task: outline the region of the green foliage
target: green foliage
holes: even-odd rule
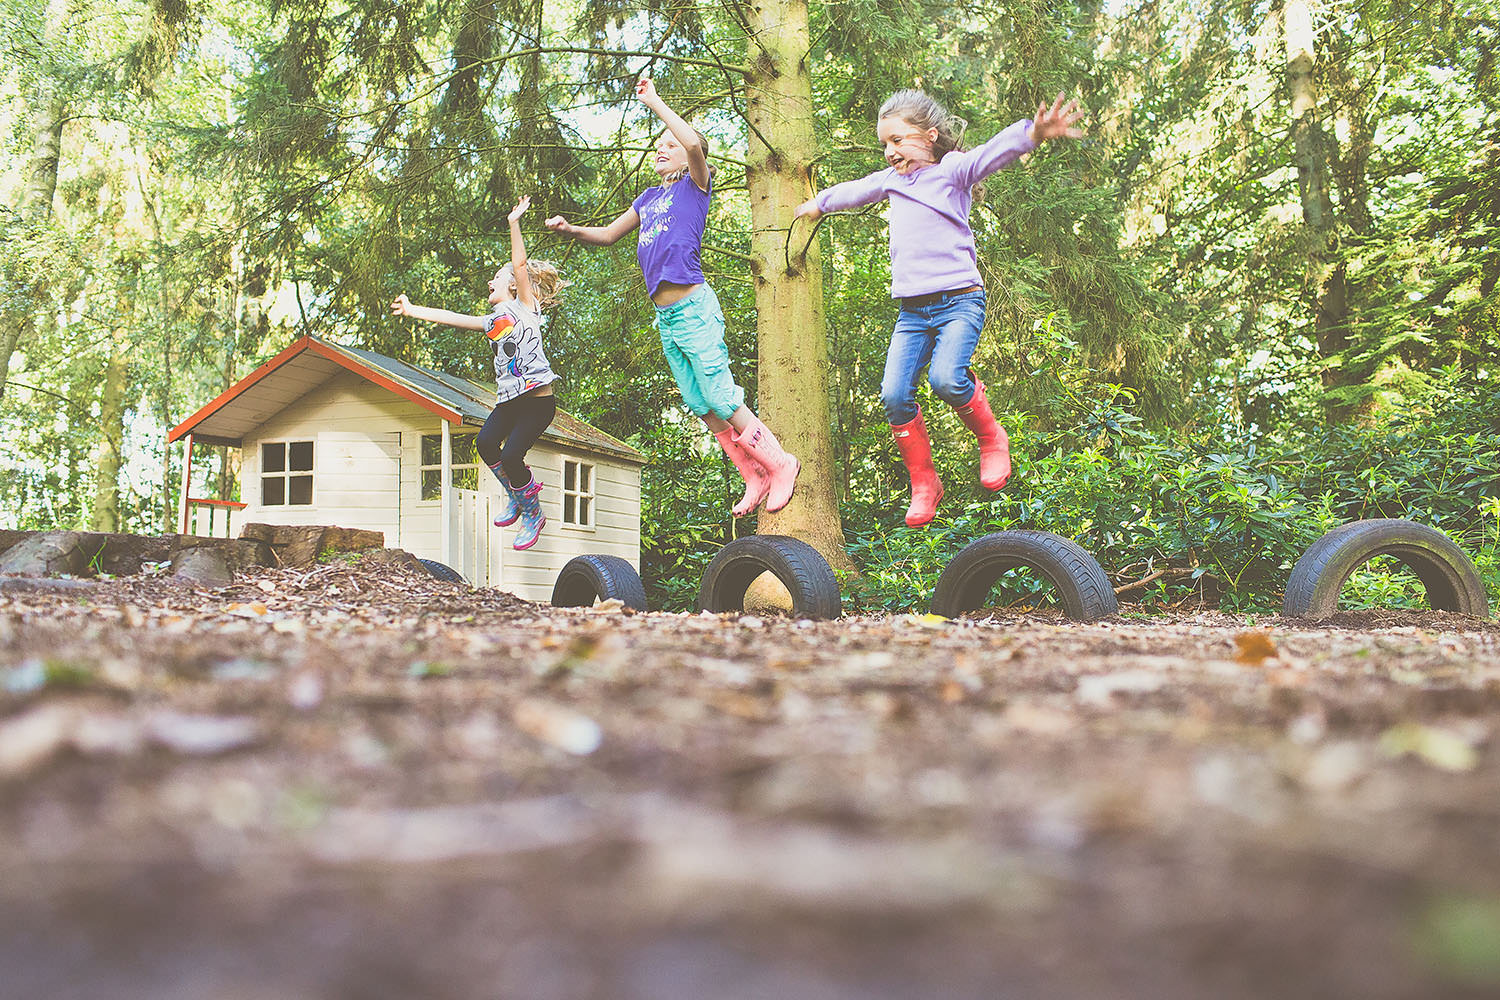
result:
[[[856,608],[902,610],[925,607],[943,567],[959,549],[983,533],[1016,528],[1047,530],[1073,539],[1093,554],[1120,586],[1151,577],[1151,584],[1125,592],[1125,599],[1158,605],[1193,599],[1238,609],[1275,610],[1293,563],[1311,542],[1336,525],[1356,518],[1405,517],[1443,529],[1475,558],[1495,604],[1500,607],[1500,387],[1491,380],[1476,383],[1451,373],[1429,410],[1390,413],[1378,420],[1326,434],[1294,434],[1249,441],[1228,434],[1149,431],[1140,419],[1111,402],[1098,403],[1067,432],[1055,436],[1026,431],[1011,436],[1018,472],[1004,491],[993,498],[962,497],[952,485],[973,479],[971,442],[945,442],[939,461],[951,490],[938,519],[926,529],[907,529],[900,519],[905,497],[869,498],[850,506],[845,517],[853,558],[863,574],[848,596]],[[1375,564],[1347,585],[1353,605],[1422,605],[1422,593],[1407,572]],[[1017,579],[1000,588],[1000,603],[1030,597],[1039,585],[1032,580]]]
[[[696,419],[684,416],[631,440],[632,445],[655,457],[642,474],[642,541],[641,570],[650,607],[665,610],[693,610],[703,572],[721,546],[731,540],[734,527],[728,508],[739,499],[739,493],[729,496],[739,479],[715,446],[710,452],[704,448],[704,432]]]
[[[893,89],[926,86],[967,121],[971,147],[1065,89],[1089,108],[1083,142],[1056,144],[984,183],[972,215],[990,315],[974,362],[1015,441],[1017,479],[996,498],[973,486],[973,443],[945,406],[927,407],[948,494],[938,523],[917,533],[901,525],[906,481],[881,414],[877,385],[894,315],[882,208],[821,224],[837,482],[859,576],[850,601],[864,607],[921,607],[946,559],[977,533],[1032,526],[1079,538],[1124,585],[1162,573],[1124,596],[1158,604],[1194,597],[1237,607],[1272,608],[1292,558],[1325,527],[1356,516],[1410,516],[1450,531],[1473,553],[1492,590],[1500,578],[1493,381],[1500,368],[1500,62],[1493,0],[1426,6],[1358,0],[1318,27],[1319,114],[1336,210],[1326,244],[1312,238],[1300,207],[1280,39],[1266,35],[1265,4],[1116,4],[810,3],[819,187],[879,168],[873,117]],[[703,262],[725,308],[734,373],[755,399],[757,353],[740,79],[716,67],[756,56],[731,5],[589,0],[564,8],[523,0],[461,5],[338,2],[312,9],[274,0],[144,0],[103,10],[10,0],[0,103],[9,141],[0,164],[0,341],[19,336],[0,410],[0,522],[19,527],[83,526],[112,489],[126,530],[170,525],[181,451],[165,446],[166,430],[300,333],[311,332],[483,380],[489,353],[465,333],[390,318],[394,294],[462,311],[482,309],[484,280],[507,253],[503,216],[520,192],[536,199],[525,225],[531,255],[555,260],[574,284],[546,332],[566,409],[644,450],[643,566],[654,606],[690,607],[703,566],[732,534],[736,478],[680,403],[662,359],[630,243],[591,249],[544,233],[539,220],[558,212],[584,224],[612,220],[652,177],[643,160],[657,127],[629,94],[643,69],[711,136],[720,174]],[[104,373],[126,355],[125,463],[117,483],[98,483]],[[67,120],[51,205],[29,198],[50,111],[60,104]],[[1353,601],[1415,600],[1409,578],[1376,566],[1349,585]],[[233,496],[234,464],[202,447],[193,492]],[[1326,284],[1338,277],[1344,298],[1338,336],[1319,343]],[[1029,601],[1034,581],[1015,579],[1001,597]],[[1348,424],[1327,421],[1328,406],[1351,410]]]

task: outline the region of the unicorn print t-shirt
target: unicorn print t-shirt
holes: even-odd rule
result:
[[[552,370],[544,353],[541,335],[541,318],[516,298],[499,305],[494,312],[485,318],[485,332],[494,351],[494,367],[497,385],[497,404],[512,400],[532,390],[556,381],[558,377]]]
[[[638,261],[643,273],[649,295],[653,295],[663,281],[686,285],[704,283],[700,259],[701,245],[711,194],[699,188],[689,175],[685,174],[678,180],[664,186],[653,186],[636,198],[632,205],[640,219],[638,242]]]

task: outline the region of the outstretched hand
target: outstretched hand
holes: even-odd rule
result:
[[[798,206],[794,213],[794,219],[805,217],[815,221],[822,216],[822,212],[817,203],[816,197],[807,201]]]
[[[545,228],[551,231],[565,233],[570,229],[570,225],[564,217],[560,215],[556,215],[548,218],[543,223]]]
[[[521,197],[507,217],[509,222],[517,222],[530,206],[530,199],[529,194]]]
[[[1045,101],[1040,103],[1030,129],[1030,136],[1033,142],[1039,144],[1045,141],[1058,138],[1080,138],[1083,134],[1082,130],[1073,126],[1084,116],[1084,111],[1079,107],[1077,99],[1071,99],[1064,105],[1064,94],[1060,91],[1050,108]]]
[[[403,293],[398,295],[391,305],[392,314],[396,315],[405,316],[409,315],[412,305],[406,295]]]
[[[636,95],[641,101],[649,106],[660,100],[653,80],[649,77],[644,77],[636,83]]]

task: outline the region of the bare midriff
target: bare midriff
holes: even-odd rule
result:
[[[651,297],[654,304],[659,307],[666,307],[676,303],[699,287],[699,283],[689,284],[681,284],[664,281],[659,283],[654,293]]]

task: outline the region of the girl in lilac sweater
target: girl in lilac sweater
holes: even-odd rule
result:
[[[969,368],[985,318],[985,293],[978,270],[974,236],[968,222],[973,185],[1049,139],[1082,135],[1074,125],[1082,116],[1075,99],[1064,104],[1062,93],[1050,107],[1041,103],[1034,119],[1018,121],[973,151],[959,151],[952,118],[941,104],[921,91],[904,89],[887,100],[879,113],[877,132],[889,167],[860,179],[831,186],[798,208],[795,216],[816,219],[823,214],[889,200],[891,293],[901,304],[882,379],[881,396],[898,448],[912,480],[912,499],[904,520],[913,528],[931,522],[944,490],[932,462],[930,440],[915,397],[917,376],[925,366],[933,393],[955,408],[961,420],[977,436],[981,451],[980,482],[989,490],[1002,489],[1011,474],[1007,435],[993,416],[982,385]]]

